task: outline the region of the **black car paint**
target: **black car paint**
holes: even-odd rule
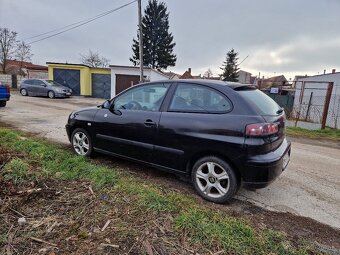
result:
[[[235,90],[241,84],[221,85],[223,83],[185,80],[179,82],[193,84],[197,83],[201,86],[207,86],[220,92],[229,98],[233,106],[231,111],[227,113],[184,113],[168,111],[171,99],[177,86],[177,82],[172,82],[163,101],[159,112],[119,110],[106,109],[100,106],[84,109],[71,114],[66,127],[69,138],[75,128],[81,127],[87,130],[92,137],[94,150],[101,153],[142,162],[161,169],[175,173],[188,174],[196,160],[203,156],[212,155],[218,156],[225,160],[233,166],[244,183],[255,188],[261,188],[266,186],[274,180],[282,171],[283,157],[286,153],[290,153],[290,143],[286,139],[284,133],[284,113],[273,116],[263,116],[259,114],[256,108],[238,94]],[[279,122],[280,126],[278,134],[263,138],[247,138],[245,132],[246,124],[266,122],[266,121]]]

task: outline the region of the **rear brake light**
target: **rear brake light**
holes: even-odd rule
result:
[[[254,124],[251,124],[246,126],[246,132],[247,136],[262,136],[271,135],[276,133],[279,131],[279,127],[278,124],[274,123],[258,123]]]
[[[9,93],[10,93],[10,86],[6,86],[6,92]]]

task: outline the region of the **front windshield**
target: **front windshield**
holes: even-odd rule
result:
[[[54,86],[62,86],[62,85],[52,80],[45,80],[49,85]]]

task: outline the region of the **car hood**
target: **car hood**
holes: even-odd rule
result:
[[[72,112],[69,117],[69,121],[77,119],[79,119],[87,121],[92,121],[95,115],[99,109],[99,108],[95,106],[93,107],[88,107],[77,110]]]

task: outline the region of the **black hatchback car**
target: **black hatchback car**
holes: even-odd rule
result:
[[[213,202],[222,203],[231,199],[235,194],[242,183],[255,188],[262,188],[266,186],[279,176],[288,165],[291,147],[285,136],[285,112],[272,99],[252,86],[235,83],[228,83],[220,81],[198,80],[179,80],[175,81],[162,81],[142,84],[129,88],[110,100],[97,107],[81,109],[70,114],[66,128],[68,136],[76,153],[85,156],[89,156],[94,152],[102,153],[136,161],[164,170],[178,174],[183,174],[191,177],[192,182],[198,193],[204,198]]]

